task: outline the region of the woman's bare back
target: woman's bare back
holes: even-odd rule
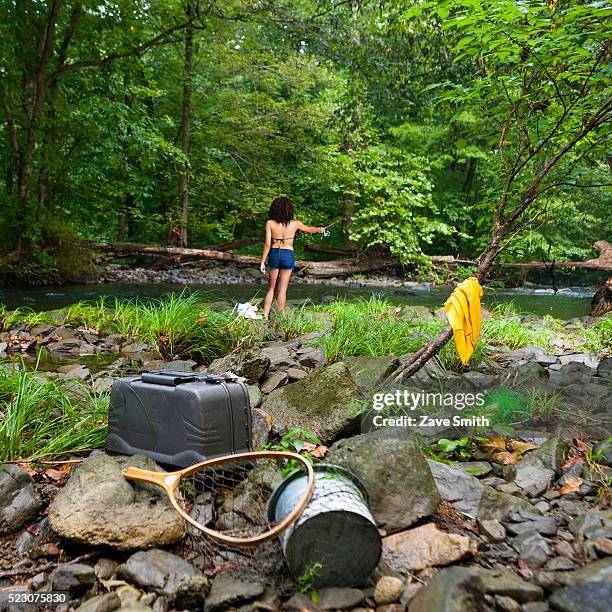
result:
[[[268,221],[271,231],[271,243],[272,248],[281,248],[293,250],[293,243],[296,233],[302,226],[301,222],[294,220],[285,225],[272,220]]]

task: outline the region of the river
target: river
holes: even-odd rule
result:
[[[181,293],[185,289],[202,291],[213,300],[244,301],[264,296],[266,286],[253,284],[211,285],[175,285],[153,284],[144,285],[130,284],[100,284],[96,285],[77,285],[54,288],[0,289],[0,301],[10,310],[20,307],[28,307],[38,311],[57,309],[82,300],[93,301],[102,296],[126,300],[138,297],[145,299],[156,298],[171,292]],[[541,316],[548,314],[561,319],[584,316],[589,314],[591,299],[597,288],[585,287],[562,288],[556,295],[551,287],[535,287],[512,289],[486,289],[482,302],[488,307],[512,301],[524,312],[530,312]],[[309,298],[317,302],[324,296],[338,296],[348,299],[367,298],[374,294],[382,296],[395,304],[424,305],[435,309],[441,306],[451,291],[450,287],[434,287],[430,289],[419,289],[390,287],[316,285],[294,283],[290,287],[288,298],[297,300]]]

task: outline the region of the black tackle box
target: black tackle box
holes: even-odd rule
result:
[[[143,452],[159,463],[177,467],[185,467],[220,455],[251,451],[251,413],[248,391],[243,381],[221,376],[166,370],[154,370],[134,376],[117,379],[113,384],[111,392],[106,450],[130,455]]]

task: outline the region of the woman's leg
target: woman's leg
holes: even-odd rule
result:
[[[277,302],[278,310],[282,312],[284,310],[286,303],[286,295],[287,289],[289,285],[293,269],[282,269],[279,274],[278,293],[277,298]]]
[[[269,287],[264,300],[264,317],[267,321],[272,304],[274,296],[275,288],[277,280],[279,273],[279,269],[269,269]]]

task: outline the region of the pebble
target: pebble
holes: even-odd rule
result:
[[[404,590],[404,582],[399,578],[391,576],[383,576],[378,581],[375,588],[373,597],[375,601],[379,606],[393,603],[399,600]]]

